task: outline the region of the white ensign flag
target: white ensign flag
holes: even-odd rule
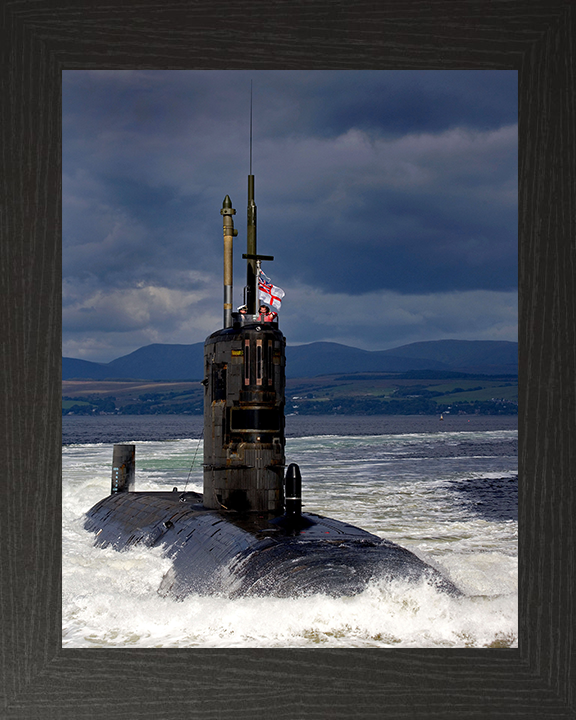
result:
[[[280,309],[282,299],[285,295],[284,291],[280,288],[273,285],[269,278],[261,271],[260,272],[258,286],[258,294],[259,300],[270,306]]]

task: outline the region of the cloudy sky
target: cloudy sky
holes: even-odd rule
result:
[[[253,168],[258,219],[258,252],[276,257],[263,269],[286,292],[279,323],[290,345],[327,340],[375,351],[418,341],[444,339],[517,340],[517,71],[67,71],[63,73],[63,355],[104,363],[151,343],[197,343],[222,326],[222,200],[229,193],[235,209],[234,303],[241,304],[245,275],[247,180],[249,169],[250,85],[253,81]]]

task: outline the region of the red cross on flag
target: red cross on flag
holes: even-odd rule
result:
[[[258,296],[260,301],[279,310],[281,302],[285,294],[281,288],[274,286],[269,278],[260,270],[258,286]]]

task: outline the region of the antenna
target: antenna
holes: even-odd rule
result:
[[[261,260],[274,260],[273,256],[257,255],[256,228],[256,213],[257,209],[254,199],[254,176],[252,173],[252,79],[251,81],[250,116],[250,173],[248,177],[248,197],[247,220],[247,253],[242,255],[243,259],[247,259],[247,282],[245,290],[245,302],[247,306],[247,314],[252,315],[256,315],[256,305],[258,297],[258,286],[259,264]]]
[[[250,173],[248,177],[248,197],[247,220],[247,254],[253,257],[247,260],[247,273],[246,296],[247,312],[252,315],[256,313],[257,291],[257,276],[255,258],[257,252],[256,235],[256,207],[254,199],[254,177],[252,173],[252,79],[251,82],[250,115]]]
[[[251,81],[251,85],[250,108],[250,170],[249,174],[252,175],[252,79]]]

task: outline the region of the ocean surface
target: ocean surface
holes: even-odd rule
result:
[[[301,466],[304,510],[351,523],[404,546],[448,576],[465,594],[460,599],[445,595],[429,585],[407,585],[400,581],[374,583],[356,597],[334,598],[321,595],[287,599],[190,596],[182,602],[159,597],[156,591],[171,562],[162,556],[160,548],[142,548],[121,552],[93,547],[93,536],[82,528],[84,512],[110,492],[112,443],[136,443],[136,490],[188,489],[202,492],[202,418],[198,416],[63,416],[63,647],[123,647],[517,647],[517,417],[513,416],[416,416],[287,416],[286,460]]]

